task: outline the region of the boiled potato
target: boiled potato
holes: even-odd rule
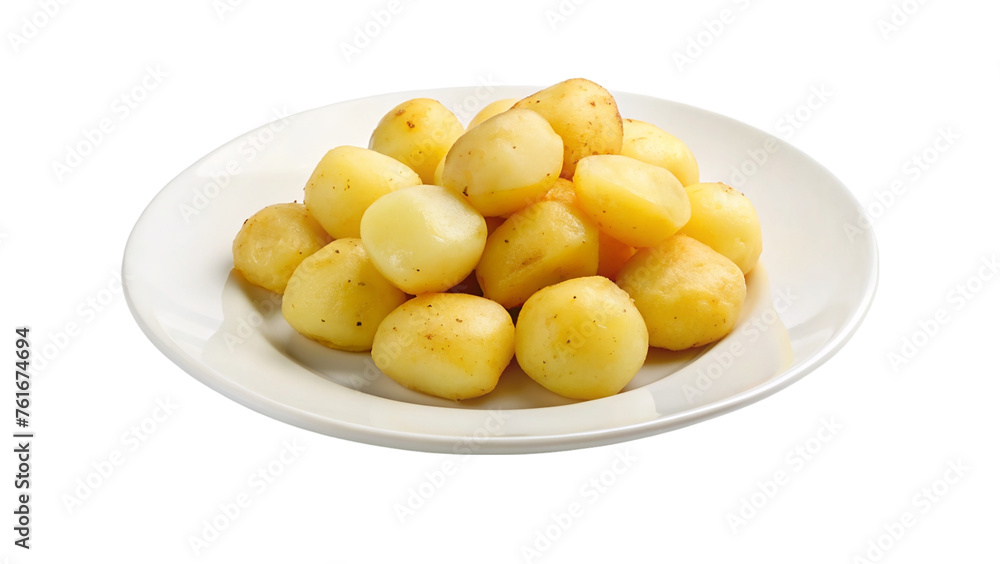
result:
[[[487,227],[484,218],[470,205],[459,196],[443,187],[431,185],[421,185],[401,189],[382,197],[370,206],[361,220],[361,240],[375,267],[397,287],[411,294],[445,291],[460,282],[472,272],[481,257],[487,238]]]
[[[758,262],[762,244],[759,218],[747,197],[722,183],[701,183],[699,165],[687,144],[650,122],[622,118],[615,99],[602,85],[574,77],[519,99],[497,100],[484,106],[465,127],[459,117],[433,98],[413,98],[390,109],[374,127],[367,147],[338,146],[324,154],[306,183],[304,203],[270,205],[247,220],[233,242],[233,265],[248,281],[283,294],[282,312],[289,325],[304,336],[345,352],[370,350],[376,366],[401,386],[454,401],[472,398],[491,392],[515,355],[527,375],[552,392],[574,399],[595,399],[619,393],[643,366],[649,346],[680,350],[715,342],[734,328],[747,295],[745,274]]]
[[[530,297],[519,312],[516,328],[515,350],[518,363],[527,375],[546,388],[565,397],[584,400],[600,398],[616,394],[630,381],[643,365],[648,351],[648,335],[645,322],[628,295],[607,278],[595,276],[568,280],[542,289]]]
[[[630,295],[648,326],[650,346],[673,350],[681,350],[714,342],[728,334],[735,325],[746,296],[746,286],[743,274],[737,265],[708,246],[687,236],[678,234],[654,248],[640,249],[622,268],[617,278],[618,285]]]
[[[573,179],[579,206],[602,230],[623,243],[636,247],[654,246],[678,231],[689,219],[691,210],[687,194],[677,179],[666,169],[620,155],[599,155],[582,158]]]
[[[597,274],[614,280],[619,270],[636,251],[634,247],[621,242],[605,232],[599,232],[599,246]],[[565,179],[560,178],[544,196],[544,200],[558,201],[579,208],[573,182]]]
[[[301,334],[336,349],[350,351],[370,350],[377,329],[383,318],[407,299],[405,293],[395,287],[379,273],[369,259],[359,238],[344,238],[333,241],[303,261],[294,272],[286,288],[282,304],[282,313],[289,324]]]
[[[495,302],[481,297],[464,294],[446,294],[437,293],[418,296],[395,309],[383,320],[375,335],[372,356],[376,366],[388,376],[405,387],[439,397],[455,400],[469,399],[483,395],[493,390],[514,353],[515,328],[508,312]]]
[[[558,201],[573,206],[577,206],[575,189],[572,181],[564,178],[558,178],[551,188],[543,195],[542,200],[553,201]]]
[[[760,222],[755,210],[749,199],[742,193],[723,183],[700,183],[685,187],[692,207],[690,221],[679,231],[711,247],[737,264],[744,274],[748,273],[757,262],[762,250],[762,235]]]
[[[466,129],[470,129],[492,117],[510,109],[517,101],[517,98],[510,98],[495,101],[482,108],[472,119]]]
[[[624,137],[621,153],[641,161],[666,168],[685,186],[699,183],[699,169],[698,164],[691,150],[678,138],[650,123],[632,119],[625,119],[623,123]]]
[[[328,151],[318,164],[305,186],[305,204],[310,213],[333,238],[359,237],[361,217],[369,205],[380,197],[399,188],[421,184],[420,177],[412,170],[395,159],[372,150],[349,146],[340,146]]]
[[[598,263],[598,230],[581,212],[563,202],[541,201],[512,215],[489,236],[476,272],[484,296],[510,308],[523,304],[532,294],[544,287],[567,279],[595,275]]]
[[[308,213],[304,205],[296,203],[268,205],[245,221],[234,240],[232,247],[234,267],[251,283],[281,294],[294,270],[306,258],[330,242],[331,238]]]
[[[633,255],[637,252],[636,248],[626,244],[603,232],[599,233],[599,261],[597,274],[608,278],[612,280],[617,280],[617,276],[621,269]]]
[[[377,125],[370,139],[369,148],[373,150],[396,159],[409,167],[418,174],[424,184],[434,184],[434,170],[455,141],[465,130],[459,119],[439,101],[427,98],[417,98],[399,104],[387,113]]]
[[[456,141],[447,155],[442,173],[443,186],[463,195],[483,216],[506,216],[537,200],[552,186],[562,167],[562,141],[546,120],[536,113],[526,110],[510,110],[491,118],[469,130]]]
[[[445,158],[443,156],[439,161],[434,171],[432,184],[440,186],[444,186],[443,178],[443,174],[445,162]]]
[[[568,179],[572,178],[578,161],[585,156],[621,153],[623,138],[623,125],[616,101],[608,91],[594,82],[580,78],[573,78],[544,89],[517,102],[512,108],[533,110],[543,116],[564,142],[564,155],[560,176]]]

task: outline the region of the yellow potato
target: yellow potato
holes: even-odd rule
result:
[[[675,235],[657,247],[639,250],[619,272],[617,284],[631,296],[647,325],[650,345],[671,350],[681,350],[717,341],[730,332],[736,323],[746,295],[745,279],[738,266],[729,259],[696,240],[684,235]]]
[[[308,214],[304,205],[296,203],[268,205],[245,221],[234,240],[232,247],[234,267],[251,283],[281,294],[294,270],[306,258],[330,242],[331,238],[315,220]]]
[[[607,278],[594,276],[565,281],[540,290],[529,298],[519,313],[515,335],[516,358],[524,372],[547,389],[566,397],[583,400],[600,398],[616,394],[630,381],[643,365],[648,351],[648,335],[645,322],[628,295]]]
[[[375,269],[357,238],[344,238],[333,241],[303,261],[294,272],[286,288],[282,304],[282,312],[289,325],[305,336],[332,348],[349,351],[361,351],[370,349],[377,329],[383,318],[407,299],[405,293],[393,286]]]
[[[482,108],[472,119],[466,129],[470,129],[492,117],[501,113],[511,108],[517,100],[516,98],[509,98],[495,101]]]
[[[558,177],[562,164],[562,141],[545,119],[533,112],[525,110],[510,110],[491,118],[469,130],[456,141],[447,155],[442,173],[443,186],[463,195],[483,216],[506,216],[541,198]]]
[[[382,197],[370,206],[361,220],[361,240],[375,267],[396,286],[410,294],[444,291],[459,283],[471,273],[481,257],[487,238],[487,227],[484,218],[470,205],[459,196],[443,187],[431,185],[421,185],[401,189]]]
[[[443,179],[443,174],[445,162],[445,158],[443,156],[439,161],[434,171],[432,184],[440,186],[444,186]]]
[[[417,98],[399,104],[387,113],[377,125],[370,139],[368,148],[396,159],[409,167],[419,175],[423,183],[428,184],[434,183],[434,170],[454,142],[465,130],[459,119],[449,110],[437,100],[426,98]]]
[[[542,200],[551,201],[558,201],[576,207],[578,206],[573,181],[562,178],[558,178],[551,188],[543,195]]]
[[[605,232],[599,232],[599,249],[597,274],[615,280],[618,271],[631,256],[636,252],[635,248],[619,241]],[[560,177],[542,200],[558,201],[579,208],[573,182]]]
[[[386,316],[375,335],[372,356],[377,367],[388,376],[405,387],[436,396],[454,400],[471,399],[492,391],[514,354],[515,327],[507,311],[491,300],[466,294],[436,294],[421,295],[405,303]]]
[[[676,137],[656,126],[639,120],[625,119],[623,123],[624,137],[621,154],[651,164],[665,168],[675,175],[684,187],[699,182],[699,168],[696,159],[686,144]]]
[[[564,146],[564,155],[560,177],[572,178],[578,161],[582,158],[591,155],[619,154],[622,148],[623,136],[623,125],[616,101],[608,91],[594,82],[580,78],[573,78],[544,89],[517,102],[512,108],[529,109],[542,115],[562,139]]]
[[[637,252],[636,248],[621,242],[604,232],[600,232],[599,237],[599,261],[597,274],[608,278],[612,280],[617,280],[617,276],[621,269],[633,255]]]
[[[283,294],[282,313],[292,329],[336,350],[370,351],[376,366],[392,379],[410,389],[457,401],[489,394],[514,356],[527,375],[546,388],[571,399],[590,400],[619,393],[643,366],[649,346],[679,350],[715,342],[734,329],[747,294],[745,274],[758,262],[762,245],[760,220],[747,197],[723,183],[700,183],[699,164],[685,142],[649,122],[622,118],[614,97],[598,83],[575,77],[520,99],[497,100],[483,107],[465,128],[457,116],[436,100],[415,97],[386,112],[372,132],[368,147],[339,146],[325,153],[306,182],[304,203],[270,205],[246,220],[233,242],[233,265],[248,281]],[[518,308],[516,329],[508,310]]]
[[[422,184],[420,177],[407,166],[392,158],[372,150],[349,146],[340,146],[328,151],[318,164],[305,186],[305,204],[310,213],[333,238],[359,237],[361,217],[369,205],[381,196],[400,188]]]
[[[750,200],[742,193],[723,183],[700,183],[685,187],[691,203],[692,210],[690,220],[679,232],[701,241],[737,264],[745,275],[756,265],[762,250],[762,235],[760,221]]]
[[[679,230],[689,219],[691,210],[687,194],[677,179],[666,169],[620,155],[600,155],[587,157],[580,161],[573,180],[580,209],[606,233],[625,244],[637,247],[648,247],[658,244]]]
[[[598,263],[598,230],[581,212],[562,202],[542,201],[514,214],[490,235],[476,270],[476,275],[485,297],[496,301],[508,309],[522,304],[534,293],[542,288],[568,279],[595,275]]]

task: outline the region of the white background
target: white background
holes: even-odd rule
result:
[[[14,454],[0,457],[3,557],[10,562],[452,562],[734,562],[738,561],[881,562],[997,561],[998,487],[997,281],[979,277],[979,266],[998,252],[996,163],[1000,91],[996,3],[970,0],[799,2],[783,0],[693,2],[577,1],[480,3],[399,0],[399,10],[367,40],[356,35],[390,4],[385,0],[331,3],[308,1],[69,2],[56,8],[35,0],[9,0],[3,6],[0,252],[3,296],[0,351],[13,348],[15,326],[30,324],[34,351],[55,343],[60,351],[33,376],[32,549],[13,546]],[[674,432],[618,445],[552,454],[463,458],[374,447],[310,433],[265,417],[215,393],[177,368],[146,340],[128,311],[117,282],[126,237],[143,208],[170,179],[213,148],[274,118],[274,110],[296,112],[344,100],[391,91],[480,84],[547,84],[582,75],[611,88],[684,102],[736,118],[788,140],[830,168],[871,212],[881,255],[879,292],[863,327],[838,355],[794,386],[745,409]],[[189,541],[243,491],[252,501],[208,547],[196,554]],[[105,118],[113,127],[78,167],[60,177],[51,166]],[[393,508],[445,467],[456,470],[413,515],[402,521]],[[265,488],[251,487],[248,478],[293,442],[303,449]],[[117,450],[123,459],[78,505],[65,502]],[[149,67],[165,75],[125,116],[117,99],[141,84]],[[925,171],[909,160],[931,147],[942,128],[958,135]],[[549,545],[537,539],[575,502],[584,508]],[[613,467],[626,470],[598,497],[581,488]],[[815,437],[830,438],[805,464],[790,462]],[[903,365],[889,359],[915,336],[922,345]],[[681,66],[676,59],[705,28],[702,50]],[[737,527],[729,517],[753,498],[761,505]],[[155,415],[162,420],[141,442],[130,431]],[[908,512],[915,518],[897,539],[882,535]],[[758,495],[779,470],[790,476],[770,497]],[[928,336],[916,335],[940,309],[948,319]],[[809,118],[797,129],[778,120],[797,109]],[[803,111],[814,88],[830,92],[825,101]],[[959,285],[980,289],[971,299],[955,299]],[[13,385],[5,391],[13,431]],[[899,178],[905,190],[889,199],[889,187]],[[342,45],[367,43],[347,58]],[[72,338],[60,334],[72,322],[80,329]],[[711,24],[727,8],[729,24]],[[819,431],[832,421],[836,435]],[[157,411],[157,400],[177,407]],[[523,547],[542,553],[526,559]]]

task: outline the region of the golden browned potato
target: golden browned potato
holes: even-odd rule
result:
[[[472,119],[466,129],[470,129],[492,117],[501,113],[511,108],[517,100],[516,98],[508,98],[494,101],[481,109]]]
[[[580,162],[573,180],[580,209],[606,233],[625,244],[640,248],[656,245],[678,231],[689,219],[691,210],[687,194],[677,179],[666,169],[620,155],[600,155],[583,158]]]
[[[234,267],[251,283],[281,294],[293,272],[302,261],[331,241],[331,237],[322,228],[308,213],[304,205],[296,203],[268,205],[245,221],[234,240],[232,247]]]
[[[723,183],[700,183],[685,187],[690,200],[692,209],[690,221],[679,231],[711,247],[737,264],[745,275],[756,265],[762,250],[762,235],[760,221],[750,200],[742,193]]]
[[[565,397],[584,400],[600,398],[616,394],[630,381],[643,365],[648,351],[648,335],[645,322],[628,295],[607,278],[594,276],[569,280],[542,289],[529,298],[519,313],[515,334],[515,347],[518,363],[527,375],[546,388]]]
[[[654,248],[641,249],[628,261],[618,274],[617,284],[633,299],[649,330],[649,342],[651,346],[675,350],[681,350],[714,342],[728,334],[735,325],[746,296],[745,278],[739,267],[729,259],[702,243],[687,236],[678,234]]]
[[[605,88],[591,81],[580,78],[573,78],[548,87],[517,102],[512,108],[532,110],[542,115],[562,139],[564,146],[564,155],[560,177],[572,179],[578,161],[585,156],[619,154],[622,148],[623,136],[623,124],[615,99]]]
[[[514,354],[515,328],[508,312],[495,302],[481,297],[458,293],[436,293],[419,296],[405,303],[386,316],[375,335],[372,356],[377,367],[388,376],[405,387],[446,399],[459,400],[474,398],[492,391]]]
[[[487,227],[484,218],[460,196],[440,186],[422,185],[401,189],[382,197],[369,207],[361,220],[361,240],[373,264],[390,281],[399,288],[410,294],[445,291],[460,282],[472,272],[481,257],[487,238]]]
[[[387,113],[377,125],[370,139],[368,148],[396,159],[409,167],[418,174],[424,184],[434,184],[434,170],[455,141],[465,130],[459,119],[439,101],[427,98],[417,98],[399,104]]]
[[[637,120],[625,119],[623,123],[624,139],[621,154],[632,157],[638,160],[665,168],[677,177],[684,187],[699,182],[699,167],[694,155],[684,142],[655,125]]]
[[[491,118],[469,130],[456,141],[447,155],[442,173],[443,186],[463,195],[483,216],[506,216],[541,198],[558,177],[562,164],[562,141],[546,120],[536,113],[526,110],[510,110]]]
[[[381,196],[400,188],[422,184],[420,177],[408,167],[393,158],[371,150],[352,146],[339,146],[327,152],[316,167],[305,187],[305,204],[310,213],[333,238],[359,237],[361,217],[369,205]]]
[[[332,348],[349,351],[361,351],[370,349],[379,324],[385,316],[407,299],[406,294],[392,285],[375,269],[357,238],[344,238],[333,241],[303,261],[296,269],[287,285],[282,304],[282,312],[289,325],[303,335]]]
[[[485,297],[496,301],[506,308],[512,308],[522,304],[535,292],[544,287],[567,279],[594,275],[597,271],[599,242],[597,228],[576,209],[562,202],[541,201],[512,215],[490,235],[476,270],[477,277]]]

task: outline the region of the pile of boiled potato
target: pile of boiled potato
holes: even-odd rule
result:
[[[439,101],[419,97],[392,108],[375,127],[368,148],[339,146],[324,154],[305,186],[304,203],[280,203],[263,209],[244,222],[233,244],[234,266],[248,281],[283,295],[282,312],[288,323],[301,334],[340,351],[369,351],[379,370],[407,388],[456,401],[490,393],[514,357],[527,375],[551,391],[573,399],[594,399],[619,393],[643,366],[649,346],[680,350],[715,342],[734,328],[746,295],[745,276],[759,259],[762,241],[758,217],[747,197],[722,183],[700,183],[698,164],[686,144],[654,124],[622,118],[610,92],[586,79],[569,79],[520,100],[498,100],[485,107],[467,127]]]

